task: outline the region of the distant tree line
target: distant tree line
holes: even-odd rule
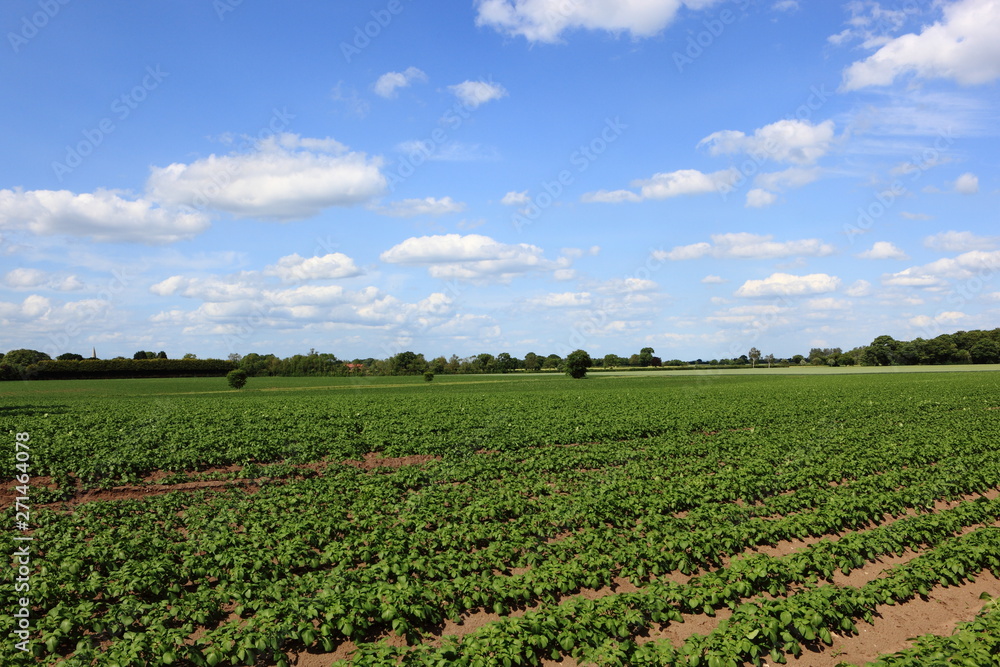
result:
[[[626,357],[613,354],[592,358],[582,349],[568,355],[527,353],[522,359],[503,351],[498,354],[482,353],[468,357],[440,356],[427,360],[423,354],[406,350],[384,359],[368,358],[340,359],[333,354],[310,349],[309,353],[280,358],[272,354],[230,354],[228,359],[199,359],[189,352],[180,359],[168,359],[166,352],[137,351],[130,360],[123,357],[101,360],[72,353],[61,354],[54,361],[46,353],[28,349],[14,350],[0,356],[0,376],[1,380],[134,377],[222,376],[235,369],[243,370],[250,376],[323,376],[465,374],[526,372],[564,372],[579,375],[582,360],[586,357],[588,369],[735,367],[766,365],[863,366],[959,364],[1000,364],[1000,328],[990,330],[961,331],[929,339],[917,338],[911,341],[899,341],[887,335],[877,337],[871,344],[844,351],[840,348],[812,348],[807,355],[797,354],[789,358],[777,358],[772,354],[764,355],[755,347],[736,358],[683,360],[678,359],[662,360],[650,346]]]
[[[122,357],[106,360],[83,357],[77,354],[61,354],[54,360],[46,353],[28,349],[19,349],[0,355],[0,380],[59,379],[101,379],[124,378],[223,376],[237,366],[232,361],[216,359],[167,359],[165,355],[161,356],[126,358]]]

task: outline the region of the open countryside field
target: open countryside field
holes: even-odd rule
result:
[[[126,665],[417,665],[864,665],[995,664],[1000,645],[1000,611],[988,598],[1000,596],[1000,378],[996,371],[858,374],[777,369],[730,374],[593,374],[586,380],[537,375],[418,378],[253,378],[243,391],[229,390],[223,379],[15,382],[0,384],[0,418],[12,455],[17,432],[30,435],[30,531],[15,530],[15,457],[9,455],[2,488],[8,538],[31,535],[30,592],[15,593],[16,569],[6,568],[0,598],[6,610],[30,595],[31,656],[4,657],[3,664]],[[13,656],[15,617],[2,616],[3,656]]]

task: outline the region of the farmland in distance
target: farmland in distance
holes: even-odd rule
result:
[[[990,665],[1000,644],[1000,614],[988,598],[1000,596],[1000,377],[993,371],[956,373],[797,374],[793,373],[594,375],[583,381],[539,375],[414,378],[252,378],[244,391],[229,390],[223,379],[37,382],[0,384],[0,423],[12,444],[15,433],[30,433],[31,655],[13,651],[15,620],[9,613],[0,620],[4,664],[127,665],[330,665],[345,659],[356,665],[615,665],[868,664],[922,665],[953,657]],[[2,486],[7,534],[16,538],[14,458],[9,456]],[[5,609],[16,608],[15,569],[6,568],[1,597]]]

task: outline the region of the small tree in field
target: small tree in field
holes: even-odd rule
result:
[[[434,378],[434,372],[431,371],[427,371],[423,373],[423,377],[426,382],[432,382]]]
[[[248,378],[247,372],[241,369],[234,369],[227,374],[226,378],[230,386],[235,389],[241,389],[246,385]]]
[[[583,350],[577,350],[566,356],[566,370],[567,374],[576,379],[580,379],[585,377],[588,368],[594,363],[587,352]]]

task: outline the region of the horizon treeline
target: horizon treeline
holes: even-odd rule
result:
[[[189,352],[178,359],[170,359],[165,352],[137,351],[131,359],[123,357],[103,360],[72,353],[61,354],[54,361],[47,353],[19,348],[0,355],[0,380],[37,379],[215,376],[240,368],[252,376],[313,376],[386,375],[459,374],[564,371],[566,359],[557,354],[542,355],[531,352],[519,359],[506,352],[496,354],[484,353],[467,357],[440,356],[427,360],[423,354],[403,351],[384,359],[374,358],[340,359],[333,354],[315,350],[282,358],[272,354],[230,354],[228,359],[199,359]],[[788,358],[777,358],[772,354],[763,355],[755,346],[736,358],[682,360],[678,359],[662,360],[650,346],[626,357],[613,354],[593,358],[593,368],[650,368],[771,366],[776,365],[878,366],[901,365],[1000,364],[1000,328],[943,334],[931,339],[897,340],[887,335],[878,336],[871,344],[844,352],[839,348],[812,348],[807,355],[798,354]]]

